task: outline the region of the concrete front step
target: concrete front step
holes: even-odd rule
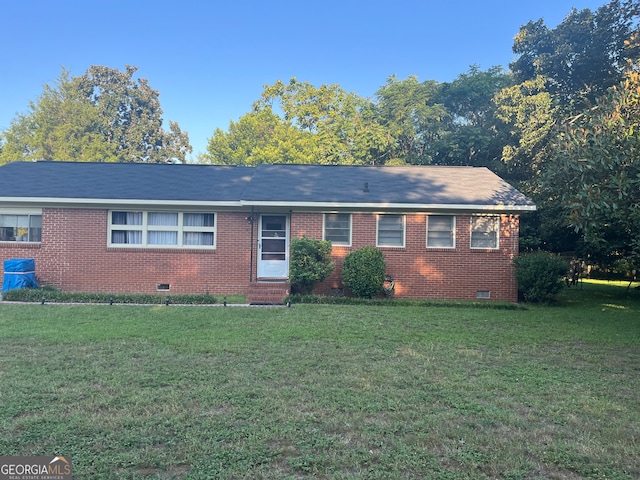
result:
[[[273,282],[259,281],[257,282],[252,282],[247,297],[247,303],[252,304],[282,304],[285,298],[289,295],[290,287],[288,282]]]

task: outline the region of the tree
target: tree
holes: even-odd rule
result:
[[[572,118],[564,124],[562,134],[555,149],[555,155],[544,177],[544,185],[548,191],[555,192],[565,209],[567,222],[583,234],[588,251],[610,264],[619,259],[627,260],[636,267],[640,265],[640,74],[637,68],[628,71],[626,78],[620,85],[610,88],[607,94],[597,101],[596,106]]]
[[[101,132],[101,123],[97,109],[85,98],[79,94],[67,71],[63,70],[53,87],[45,84],[42,94],[35,103],[30,102],[30,113],[18,115],[12,122],[10,127],[0,136],[3,147],[0,153],[0,164],[16,160],[36,160],[41,159],[75,161],[114,161],[116,157],[115,149],[106,142]]]
[[[497,105],[496,116],[511,128],[510,135],[507,142],[503,147],[502,158],[507,166],[507,172],[505,176],[509,181],[524,183],[533,180],[534,184],[528,184],[527,193],[535,192],[535,178],[539,173],[546,157],[546,153],[550,140],[555,135],[553,128],[558,111],[554,104],[553,97],[546,89],[546,78],[539,76],[534,79],[505,88],[496,94],[495,101]]]
[[[555,29],[549,29],[542,20],[532,21],[521,27],[514,40],[513,52],[520,57],[510,64],[515,84],[504,89],[495,98],[498,116],[511,130],[511,137],[504,149],[503,157],[509,166],[505,177],[511,181],[528,183],[519,185],[528,194],[535,197],[537,188],[536,177],[544,167],[544,162],[549,156],[549,145],[555,138],[557,131],[553,128],[557,118],[574,116],[590,105],[611,86],[620,82],[629,59],[637,58],[640,51],[638,42],[629,42],[639,31],[640,27],[637,20],[640,13],[640,6],[636,0],[614,0],[595,11],[573,9]]]
[[[434,152],[433,163],[443,165],[461,165],[484,166],[491,168],[495,173],[503,173],[505,169],[502,160],[502,149],[508,139],[508,131],[503,122],[496,117],[496,106],[493,100],[496,94],[513,83],[512,75],[503,72],[501,67],[496,66],[484,71],[474,64],[468,72],[460,75],[452,82],[442,84],[438,96],[437,102],[442,104],[450,114],[446,117],[451,121],[443,128],[442,139]]]
[[[206,153],[202,156],[205,162],[216,164],[245,165],[254,165],[266,163],[292,163],[302,164],[313,163],[316,157],[317,146],[312,133],[299,130],[272,112],[270,108],[264,108],[241,117],[238,122],[231,121],[227,133],[218,128],[209,140]]]
[[[315,143],[315,156],[312,163],[331,164],[380,164],[385,162],[388,140],[385,129],[377,123],[376,112],[371,102],[343,89],[337,85],[323,85],[316,87],[307,82],[301,82],[292,77],[287,85],[279,80],[273,85],[265,87],[260,99],[254,105],[254,110],[274,109],[282,111],[284,120],[303,132],[312,133]]]
[[[316,87],[307,82],[301,82],[293,78],[286,84],[279,80],[273,85],[265,86],[260,99],[254,103],[253,111],[243,116],[236,122],[231,122],[227,133],[218,128],[209,140],[206,153],[202,155],[202,160],[213,163],[252,165],[264,163],[362,164],[379,164],[385,162],[386,146],[388,141],[383,128],[377,122],[375,109],[372,103],[352,93],[348,93],[336,85],[323,85]]]
[[[449,113],[442,104],[436,103],[441,85],[435,81],[420,82],[416,76],[411,76],[401,81],[394,75],[387,79],[386,83],[376,92],[377,108],[380,117],[378,121],[384,128],[389,141],[390,154],[386,155],[392,159],[399,159],[406,163],[415,164],[432,164],[436,149],[436,145],[440,142],[443,127],[450,118]]]
[[[547,79],[548,90],[564,110],[575,111],[590,105],[610,87],[620,82],[629,59],[637,58],[640,51],[637,44],[628,44],[629,38],[639,31],[640,4],[635,0],[613,0],[594,11],[587,9],[579,10],[573,9],[555,29],[548,29],[542,20],[531,21],[522,27],[514,39],[513,52],[520,57],[509,65],[517,83],[527,82],[541,76]]]
[[[114,147],[119,161],[159,163],[170,161],[184,162],[186,154],[191,152],[192,148],[189,144],[187,133],[181,131],[177,123],[171,121],[169,133],[162,128],[163,119],[159,99],[159,92],[151,88],[147,80],[142,78],[137,80],[132,79],[138,68],[126,64],[125,72],[103,66],[91,66],[84,75],[73,79],[78,89],[97,108],[104,137],[108,143]]]
[[[16,116],[9,128],[0,135],[1,152],[0,163],[16,160],[37,159],[79,161],[111,161],[148,162],[185,161],[186,154],[192,152],[187,133],[181,131],[177,123],[171,121],[168,133],[162,127],[162,112],[158,98],[158,92],[150,88],[146,79],[132,80],[137,68],[128,65],[124,73],[103,66],[91,66],[83,76],[70,77],[69,72],[64,69],[54,86],[45,85],[42,94],[36,102],[30,102],[30,112]]]
[[[583,247],[580,236],[566,228],[558,191],[543,187],[541,179],[547,170],[556,171],[548,163],[553,156],[554,147],[563,118],[571,118],[590,108],[607,88],[619,82],[629,59],[637,58],[639,50],[637,39],[639,6],[636,0],[613,0],[593,13],[588,9],[580,11],[573,9],[555,29],[548,29],[542,20],[529,22],[521,28],[514,41],[513,52],[520,57],[510,64],[515,84],[504,89],[496,95],[497,115],[511,131],[504,148],[503,159],[508,168],[502,174],[506,180],[514,183],[538,204],[538,212],[522,217],[521,245],[531,248],[543,248],[558,251],[576,250]]]

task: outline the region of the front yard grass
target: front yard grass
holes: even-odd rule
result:
[[[336,478],[535,479],[640,479],[640,291],[615,283],[585,283],[577,288],[566,289],[557,304],[517,310],[403,306],[294,305],[289,308],[0,304],[0,455],[70,455],[76,479]]]

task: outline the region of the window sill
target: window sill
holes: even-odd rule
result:
[[[107,246],[107,252],[150,253],[186,253],[211,254],[216,253],[216,248],[189,248],[167,247],[162,248],[154,247],[121,247]]]
[[[41,242],[36,242],[16,241],[0,241],[0,247],[19,248],[25,248],[36,249],[41,247]]]

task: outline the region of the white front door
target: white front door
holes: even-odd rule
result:
[[[289,277],[289,225],[287,215],[261,215],[259,225],[258,252],[257,277],[262,278],[282,279]]]

